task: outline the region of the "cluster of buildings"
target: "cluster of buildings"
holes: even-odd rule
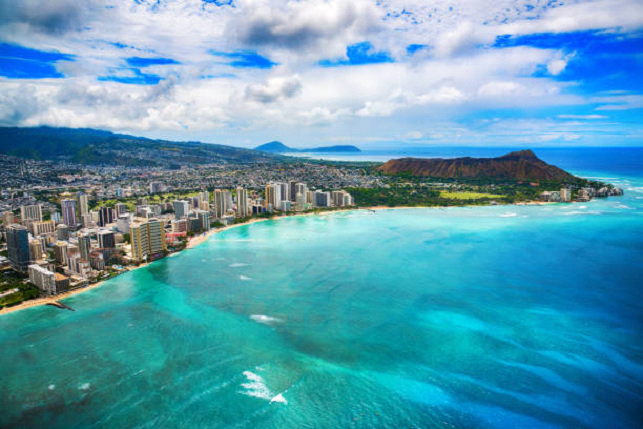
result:
[[[558,191],[545,191],[540,194],[540,200],[547,202],[570,202],[572,201],[585,202],[589,201],[593,198],[603,198],[611,196],[618,196],[623,195],[622,189],[617,187],[608,187],[606,186],[598,188],[590,187],[582,187],[578,188],[574,196],[574,191],[572,186],[567,186],[562,188]]]
[[[214,222],[227,225],[248,217],[277,212],[304,211],[314,208],[341,207],[353,205],[351,194],[343,190],[329,191],[309,189],[307,184],[297,181],[268,183],[262,192],[239,186],[234,190],[226,189],[203,190],[193,197],[149,205],[147,198],[138,198],[134,207],[121,202],[91,210],[86,192],[78,191],[73,195],[68,192],[61,193],[59,208],[44,213],[42,204],[29,204],[20,206],[19,220],[13,210],[7,210],[1,213],[9,265],[16,271],[29,275],[29,280],[46,295],[55,295],[71,288],[81,287],[89,282],[123,270],[123,266],[157,259],[166,255],[170,249],[178,249],[187,236],[208,231]],[[156,181],[150,184],[150,191],[158,193],[168,189],[164,182]]]

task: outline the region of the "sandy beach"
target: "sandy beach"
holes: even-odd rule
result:
[[[40,298],[35,299],[26,301],[18,305],[0,310],[0,315],[9,313],[27,308],[43,305],[54,303],[57,301],[63,300],[77,294],[93,289],[97,288],[103,285],[106,281],[99,281],[99,282],[80,288],[65,292],[56,296]]]

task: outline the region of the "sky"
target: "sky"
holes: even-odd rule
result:
[[[89,127],[148,137],[199,141],[250,147],[277,139],[292,147],[351,144],[367,150],[404,146],[643,146],[643,2],[639,0],[554,1],[550,0],[137,0],[0,0],[0,126],[30,126]]]

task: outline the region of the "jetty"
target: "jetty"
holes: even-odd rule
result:
[[[58,301],[54,301],[54,302],[47,303],[46,305],[53,306],[62,309],[71,310],[69,311],[74,311],[76,310]]]

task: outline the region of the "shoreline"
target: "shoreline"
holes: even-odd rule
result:
[[[443,209],[453,207],[494,207],[490,205],[463,205],[461,206],[397,206],[393,207],[385,206],[355,207],[317,212],[304,213],[278,216],[271,218],[253,218],[246,222],[229,225],[218,229],[212,229],[198,236],[192,238],[187,244],[184,250],[191,249],[209,240],[212,236],[234,228],[272,220],[276,220],[299,217],[322,216],[338,212],[368,210],[374,211],[379,210],[422,209]],[[15,306],[0,309],[0,316],[28,308],[46,305],[61,301],[76,295],[99,287],[106,283],[109,279],[105,279],[84,287],[65,292],[56,296],[39,298],[22,302],[22,303]],[[513,205],[522,206],[540,206],[552,204],[560,204],[555,202],[547,202],[531,201],[525,202],[502,204],[498,206],[509,206]],[[133,267],[128,267],[126,271],[133,271],[150,265],[153,261]],[[168,255],[169,256],[181,253],[181,251]]]

